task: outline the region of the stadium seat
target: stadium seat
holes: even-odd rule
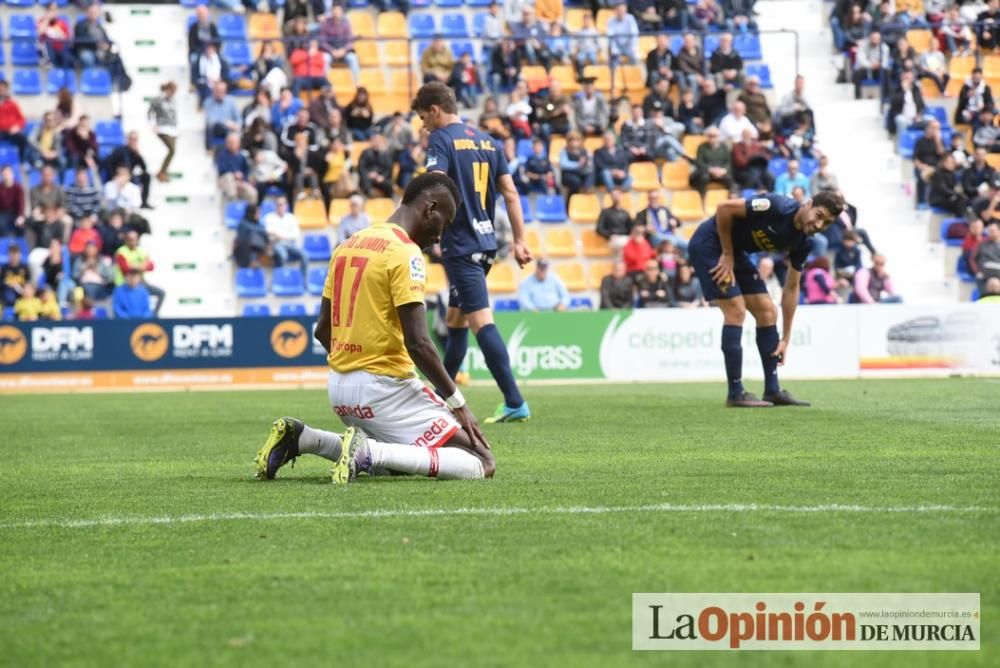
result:
[[[628,213],[634,219],[639,212],[644,208],[646,203],[645,198],[636,198],[632,192],[624,192],[622,200],[622,206]]]
[[[324,262],[329,260],[331,255],[331,244],[328,236],[324,234],[306,234],[303,239],[303,249],[307,258],[311,262]]]
[[[94,311],[94,315],[95,319],[100,320],[105,320],[109,318],[109,313],[106,307],[100,306],[95,306]]]
[[[353,35],[357,38],[362,37],[369,38],[373,38],[377,35],[375,20],[373,14],[367,11],[352,11],[347,13],[347,17],[352,29]]]
[[[673,214],[681,221],[699,221],[705,218],[704,208],[700,194],[694,190],[675,191],[672,196],[670,208]]]
[[[597,196],[592,193],[577,193],[570,198],[568,215],[573,222],[580,224],[595,225],[600,214],[601,209]]]
[[[948,236],[948,232],[952,225],[959,224],[965,224],[965,220],[962,218],[947,218],[940,221],[939,234],[939,238],[946,246],[955,247],[960,247],[963,245],[964,239],[960,237],[958,238],[952,238]]]
[[[236,292],[238,297],[245,298],[258,298],[267,296],[266,279],[265,274],[263,270],[259,268],[248,268],[244,269],[238,269],[236,273]]]
[[[115,119],[107,121],[96,121],[94,128],[95,135],[99,145],[116,147],[125,144],[126,139],[124,130],[120,120]]]
[[[542,195],[537,198],[535,204],[535,219],[543,223],[563,223],[567,221],[566,205],[562,195]]]
[[[1000,170],[1000,154],[996,153],[988,153],[986,159],[987,163],[996,170]]]
[[[338,225],[341,218],[349,213],[350,209],[350,203],[348,199],[333,199],[330,204],[329,211],[329,220],[331,225]]]
[[[572,297],[569,308],[572,310],[593,310],[593,303],[590,297]]]
[[[392,38],[405,39],[409,37],[405,15],[399,12],[382,12],[378,14],[376,21],[376,28],[378,37],[383,39]]]
[[[409,47],[408,42],[401,40],[396,41],[387,41],[382,43],[382,59],[385,65],[392,67],[406,67],[409,61]]]
[[[302,296],[305,292],[304,278],[300,269],[296,268],[282,267],[274,269],[272,274],[271,291],[274,295],[283,297],[296,296]]]
[[[729,193],[724,189],[718,190],[711,190],[707,192],[704,201],[705,215],[710,216],[715,215],[718,205],[729,198]]]
[[[703,54],[706,59],[710,59],[714,51],[718,49],[720,42],[720,35],[710,33],[704,35],[702,42],[702,48]]]
[[[588,136],[584,138],[584,146],[588,153],[592,154],[603,147],[603,138],[598,136]]]
[[[224,216],[225,226],[229,229],[235,229],[243,218],[248,204],[245,200],[233,200],[226,204]]]
[[[42,85],[39,71],[35,69],[25,70],[17,69],[13,71],[12,88],[14,95],[29,96],[34,96],[41,95],[42,91]]]
[[[300,303],[294,303],[290,304],[284,304],[280,305],[278,315],[284,317],[305,317],[307,314],[307,310],[305,305]]]
[[[310,295],[318,296],[322,294],[325,284],[327,273],[327,267],[316,267],[309,269],[307,276],[307,290]]]
[[[519,139],[516,144],[516,156],[522,160],[528,160],[533,154],[532,139],[527,138],[525,139]]]
[[[409,36],[415,39],[431,39],[437,33],[437,29],[434,16],[429,14],[414,13],[409,15]]]
[[[906,38],[908,42],[918,54],[922,54],[930,50],[934,41],[933,33],[929,30],[925,29],[911,29],[906,32]]]
[[[28,255],[30,250],[27,241],[24,237],[0,237],[0,265],[6,265],[8,262],[8,246],[13,243],[18,245],[21,249],[22,261],[27,264]]]
[[[80,90],[84,96],[97,96],[106,97],[111,95],[112,91],[112,81],[108,70],[101,67],[91,67],[83,70],[80,77]]]
[[[612,273],[612,262],[608,261],[594,261],[590,263],[588,271],[588,288],[596,290],[600,289],[603,278]]]
[[[11,61],[13,65],[25,67],[36,67],[39,63],[39,57],[37,45],[33,42],[23,41],[15,41],[11,43]]]
[[[15,311],[13,306],[8,307],[3,307],[3,320],[10,322],[16,321],[18,319]]]
[[[354,42],[354,48],[360,63],[361,67],[376,66],[382,62],[378,42],[369,39],[359,40]]]
[[[520,310],[518,299],[497,299],[494,303],[494,311],[503,312],[515,312]]]
[[[523,194],[519,197],[521,206],[523,217],[525,224],[534,220],[534,212],[528,196]]]
[[[555,228],[547,231],[544,240],[544,256],[556,258],[571,257],[577,257],[577,251],[576,242],[572,233],[569,229]]]
[[[761,89],[773,89],[774,86],[772,82],[770,69],[767,64],[759,63],[749,63],[745,65],[744,73],[746,77],[753,76],[757,76],[760,80]]]
[[[555,264],[556,273],[563,281],[567,289],[571,291],[581,291],[586,290],[586,283],[583,265],[578,261]]]
[[[547,150],[547,154],[554,165],[558,164],[560,156],[566,145],[566,141],[565,137],[559,136],[553,136],[550,141]]]
[[[244,16],[236,14],[222,14],[217,19],[216,24],[219,35],[223,40],[246,40],[248,36],[247,31],[247,25]]]
[[[380,198],[373,198],[366,201],[365,208],[365,212],[373,222],[384,222],[395,211],[396,207],[391,198],[382,197]]]
[[[431,263],[427,262],[427,273],[426,292],[434,294],[442,292],[448,288],[448,284],[446,274],[443,265],[436,263]]]
[[[46,79],[46,93],[49,95],[57,95],[61,88],[66,88],[70,93],[75,94],[77,89],[76,76],[74,71],[70,69],[61,69],[51,68],[48,72]]]
[[[485,36],[486,26],[486,21],[488,16],[488,12],[478,12],[473,14],[471,23],[472,29],[472,37],[481,38]]]
[[[689,187],[690,168],[688,161],[681,159],[670,162],[662,164],[662,183],[663,187],[669,190],[682,190]]]
[[[487,277],[487,284],[488,290],[492,293],[509,293],[517,291],[517,282],[515,278],[514,267],[508,262],[499,262],[493,266]]]
[[[249,43],[245,41],[227,41],[222,44],[221,55],[230,66],[239,67],[251,66],[254,60]]]
[[[318,229],[326,227],[328,222],[324,205],[322,199],[316,198],[307,198],[296,201],[294,208],[294,213],[303,229]],[[264,214],[262,209],[261,216],[263,219]]]
[[[567,7],[565,11],[564,19],[566,30],[568,34],[575,34],[583,28],[584,18],[585,13],[590,13],[587,9]],[[646,51],[640,51],[645,55]]]
[[[0,166],[11,166],[15,168],[15,179],[18,179],[20,175],[17,173],[20,161],[17,148],[13,146],[5,144],[0,144]]]
[[[734,48],[744,61],[761,60],[763,57],[761,43],[759,35],[755,33],[747,33],[745,34],[738,34],[734,36],[733,44]]]
[[[447,13],[442,16],[440,33],[446,38],[452,39],[469,37],[469,31],[465,16],[464,14],[454,13]]]
[[[492,4],[493,0],[465,0],[466,6],[471,7],[487,7]]]
[[[960,281],[965,282],[975,282],[975,276],[970,272],[968,264],[965,257],[963,255],[959,255],[956,265],[956,274]]]
[[[645,76],[643,67],[638,65],[624,65],[616,69],[616,87],[619,91],[623,87],[630,91],[635,91],[646,92]]]
[[[31,8],[35,6],[36,2],[35,0],[4,0],[4,4],[11,7]],[[65,2],[69,0],[64,0],[64,4],[60,4],[59,6],[65,6]]]
[[[682,145],[685,153],[688,157],[694,158],[700,145],[708,139],[703,135],[698,135],[686,134],[683,139]]]
[[[924,113],[932,116],[940,122],[942,128],[946,128],[950,126],[950,122],[947,110],[943,107],[939,106],[931,106],[927,105]]]
[[[433,3],[435,6],[443,8],[453,8],[462,7],[463,3],[463,0],[434,0]]]
[[[953,80],[959,79],[963,83],[971,74],[976,65],[976,60],[974,55],[963,56],[953,55],[949,62],[949,74]],[[984,70],[984,77],[986,75]]]
[[[768,170],[771,175],[777,177],[786,172],[787,168],[788,160],[784,158],[771,158],[768,163]]]
[[[898,133],[897,139],[898,141],[897,150],[902,158],[907,159],[912,159],[916,141],[923,135],[922,130],[906,130],[908,131]]]
[[[571,65],[554,65],[550,71],[550,77],[561,82],[565,94],[573,94],[580,91],[581,87],[578,80],[575,68]]]
[[[248,37],[253,40],[281,39],[281,29],[275,14],[257,12],[250,15],[248,29]]]
[[[613,10],[606,8],[600,8],[596,16],[596,29],[599,34],[606,35],[608,24],[613,15]]]
[[[460,40],[458,41],[451,41],[450,45],[453,55],[456,60],[460,59],[463,55],[468,54],[471,58],[473,63],[477,62],[476,53],[476,49],[472,41]]]
[[[583,255],[586,257],[611,257],[613,254],[607,240],[601,236],[594,230],[587,229],[582,231],[581,239],[583,248]]]
[[[540,237],[538,231],[531,228],[525,229],[524,240],[533,257],[539,257],[543,256]]]
[[[8,35],[11,40],[32,42],[36,42],[38,37],[36,27],[36,21],[34,17],[28,14],[12,14],[9,19],[9,26]]]
[[[595,78],[594,85],[595,89],[605,94],[609,93],[611,89],[610,69],[602,65],[587,65],[584,69],[583,76],[587,78]]]
[[[375,69],[365,69],[361,70],[359,82],[359,86],[364,87],[372,94],[384,93],[389,91],[389,85],[385,75],[381,68]]]
[[[633,180],[632,185],[632,189],[638,191],[649,191],[659,189],[661,186],[657,170],[656,164],[651,162],[634,162],[629,167],[629,173]]]
[[[266,304],[245,304],[242,313],[244,317],[269,317],[271,314],[270,307]]]

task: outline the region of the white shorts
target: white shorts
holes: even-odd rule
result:
[[[347,426],[359,426],[372,438],[380,442],[404,444],[430,448],[444,445],[461,427],[443,401],[417,378],[402,379],[374,374],[359,370],[342,374],[331,369],[328,380],[328,394],[332,409]]]

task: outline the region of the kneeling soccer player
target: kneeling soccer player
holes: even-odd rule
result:
[[[423,475],[443,479],[480,479],[494,476],[495,461],[489,445],[463,397],[442,365],[428,332],[424,302],[426,268],[421,248],[433,245],[454,218],[460,195],[453,181],[444,173],[432,172],[415,177],[406,188],[401,205],[384,224],[376,224],[351,236],[332,255],[315,336],[328,352],[329,373],[328,393],[331,406],[348,427],[343,436],[304,425],[300,420],[287,417],[277,419],[256,459],[257,478],[272,479],[280,467],[302,454],[315,454],[335,462],[332,474],[334,484],[351,483],[358,473]],[[447,399],[443,400],[415,376],[414,364]]]
[[[796,399],[780,387],[777,369],[784,362],[799,296],[801,272],[812,247],[810,236],[820,232],[834,221],[844,209],[844,200],[838,193],[822,192],[800,204],[791,198],[775,194],[728,200],[720,204],[715,215],[700,225],[692,237],[688,249],[689,258],[699,278],[704,298],[715,301],[723,313],[722,348],[729,388],[726,405],[732,407],[801,406],[810,404]],[[783,333],[779,340],[777,326],[777,310],[749,255],[758,252],[789,252],[789,265],[781,300]],[[742,332],[747,309],[752,313],[757,325],[756,344],[764,367],[765,391],[762,401],[744,389],[742,382]]]

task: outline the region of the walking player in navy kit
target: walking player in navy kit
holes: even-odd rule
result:
[[[791,334],[794,315],[799,301],[801,272],[812,247],[810,236],[822,231],[840,215],[845,205],[841,195],[825,191],[800,204],[788,197],[773,194],[725,201],[719,205],[716,214],[698,227],[688,247],[689,258],[699,278],[704,297],[717,303],[724,315],[722,343],[729,389],[726,405],[734,407],[761,407],[777,405],[808,406],[807,402],[797,400],[779,386],[777,367],[783,364]],[[749,255],[758,252],[788,252],[790,268],[787,273],[781,300],[783,333],[779,341],[777,326],[777,310]],[[745,390],[742,383],[742,331],[747,309],[752,313],[757,325],[756,342],[765,372],[765,393],[761,401]]]
[[[454,380],[467,353],[469,327],[473,330],[487,365],[504,396],[504,401],[486,423],[527,421],[530,417],[530,411],[517,386],[504,342],[493,320],[485,278],[495,259],[497,247],[493,223],[497,194],[503,195],[513,231],[513,254],[519,266],[523,267],[533,260],[524,240],[524,226],[519,197],[502,151],[490,136],[465,124],[457,114],[457,103],[454,91],[443,83],[434,82],[421,86],[412,104],[413,111],[419,115],[430,134],[426,165],[427,171],[444,171],[456,184],[462,197],[453,223],[446,227],[440,242],[444,267],[450,286],[449,306],[446,320],[449,332],[445,348],[444,366]]]

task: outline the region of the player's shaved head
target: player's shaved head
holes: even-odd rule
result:
[[[444,172],[428,172],[414,178],[405,189],[400,210],[394,215],[401,215],[400,223],[413,241],[422,248],[428,247],[439,241],[444,228],[453,222],[461,198],[456,184]]]
[[[442,172],[427,172],[413,178],[405,189],[401,204],[406,205],[411,204],[416,201],[419,196],[426,192],[431,196],[439,196],[447,193],[451,198],[452,202],[456,207],[461,198],[457,187],[452,179]]]

